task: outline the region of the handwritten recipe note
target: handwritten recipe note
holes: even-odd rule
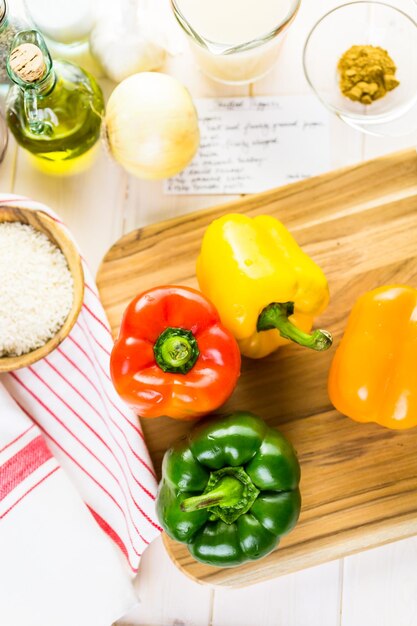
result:
[[[169,194],[190,195],[255,193],[321,173],[330,169],[330,115],[314,96],[284,96],[280,97],[206,98],[196,100],[201,136],[200,148],[192,163],[181,173],[165,182],[164,192]]]

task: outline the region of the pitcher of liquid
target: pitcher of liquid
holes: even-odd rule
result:
[[[192,49],[203,72],[210,77],[220,82],[234,84],[245,84],[262,78],[273,66],[278,56],[283,33],[296,16],[301,0],[171,0],[172,9],[177,20],[188,36]]]

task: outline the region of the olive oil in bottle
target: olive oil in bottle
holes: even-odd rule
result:
[[[65,61],[52,61],[44,40],[38,32],[33,30],[18,33],[13,42],[7,62],[7,68],[10,78],[15,84],[10,90],[7,102],[7,122],[18,143],[32,154],[38,167],[44,172],[61,175],[77,173],[84,170],[92,162],[94,149],[100,137],[100,131],[104,108],[104,101],[100,87],[92,76],[78,66]]]

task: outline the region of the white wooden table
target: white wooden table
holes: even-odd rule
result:
[[[199,585],[182,575],[170,561],[159,538],[145,552],[136,584],[140,603],[122,624],[159,626],[417,626],[417,538],[406,540],[244,589],[232,590]],[[49,178],[33,170],[26,156],[12,141],[5,161],[0,167],[0,191],[23,194],[48,204],[56,210],[72,229],[93,269],[97,269],[100,260],[109,246],[124,233],[139,226],[219,203],[227,199],[216,196],[183,197],[163,196],[161,183],[143,183],[129,176],[118,168],[103,151],[93,169],[87,173],[74,178],[60,179]],[[249,87],[234,88],[218,85],[201,75],[188,53],[169,60],[165,70],[181,79],[189,88],[193,96],[299,94],[309,93],[302,69],[301,52],[306,36],[311,27],[322,14],[340,3],[335,0],[303,0],[299,16],[289,32],[276,68],[263,80]],[[417,134],[393,140],[360,135],[335,118],[332,122],[332,167],[337,167],[405,147],[417,145]],[[391,0],[395,4],[417,19],[417,5],[411,0]],[[105,91],[109,92],[113,86],[104,82]]]

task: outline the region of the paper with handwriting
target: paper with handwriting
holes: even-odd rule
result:
[[[270,97],[212,98],[197,99],[195,103],[198,112],[201,136],[200,148],[192,163],[180,174],[164,182],[164,190],[166,194],[191,195],[256,193],[325,172],[330,169],[330,115],[314,96],[276,96]]]

